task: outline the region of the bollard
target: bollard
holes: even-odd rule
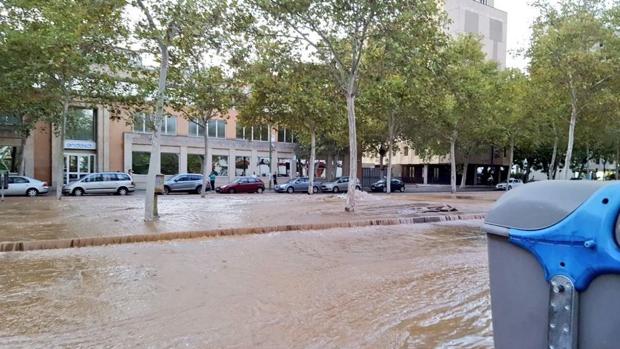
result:
[[[620,343],[620,257],[618,219],[620,208],[620,182],[601,182],[547,181],[528,184],[504,194],[487,216],[483,229],[487,233],[493,326],[495,347],[499,349],[510,348],[597,349],[618,348]]]

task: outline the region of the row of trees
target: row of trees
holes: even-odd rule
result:
[[[204,178],[208,173],[208,121],[236,107],[242,124],[269,124],[295,131],[301,149],[308,149],[310,168],[315,162],[317,148],[331,155],[344,150],[348,151],[350,177],[356,178],[359,152],[386,154],[389,192],[392,155],[399,144],[406,144],[422,157],[450,155],[452,191],[457,191],[457,171],[461,171],[464,186],[470,157],[492,146],[508,149],[510,160],[530,170],[543,169],[552,179],[561,167],[563,176],[586,159],[618,160],[620,123],[618,108],[620,46],[618,42],[619,8],[602,0],[565,0],[555,7],[542,0],[535,4],[542,11],[533,28],[532,44],[527,53],[531,61],[527,74],[512,69],[502,70],[486,59],[477,37],[466,35],[451,39],[445,32],[447,20],[436,0],[347,1],[185,0],[120,0],[84,3],[70,0],[5,0],[0,7],[0,112],[18,116],[22,120],[19,132],[26,137],[38,121],[51,122],[61,140],[58,156],[63,157],[63,137],[71,105],[106,104],[114,117],[131,121],[137,115],[146,115],[153,134],[144,218],[151,221],[156,171],[159,167],[160,130],[165,113],[173,111],[205,128]],[[350,181],[345,210],[355,210],[355,181]],[[151,63],[146,67],[135,64],[137,58]],[[57,178],[62,178],[62,166],[58,166]],[[316,171],[309,170],[311,182]]]

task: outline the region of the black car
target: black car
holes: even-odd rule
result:
[[[387,190],[386,185],[386,179],[382,179],[372,184],[370,188],[372,192],[384,192]],[[405,183],[400,180],[392,177],[391,182],[391,190],[392,192],[399,191],[404,192],[405,190]]]

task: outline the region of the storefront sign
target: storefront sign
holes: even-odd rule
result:
[[[96,142],[91,141],[71,140],[65,140],[65,143],[64,148],[67,149],[76,149],[91,150],[95,150],[96,148]]]

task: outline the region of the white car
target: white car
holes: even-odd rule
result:
[[[497,184],[496,187],[497,190],[510,190],[514,188],[524,184],[522,180],[520,179],[510,178],[507,183],[505,182]]]
[[[22,196],[24,195],[34,197],[40,194],[44,194],[48,193],[49,188],[47,183],[42,181],[24,176],[9,176],[8,185],[8,189],[4,190],[4,195],[18,195]]]
[[[87,194],[114,193],[120,195],[125,195],[131,192],[135,191],[135,185],[132,179],[128,174],[121,172],[105,172],[101,173],[93,173],[77,181],[64,185],[62,190],[64,194],[68,194],[76,196]]]

